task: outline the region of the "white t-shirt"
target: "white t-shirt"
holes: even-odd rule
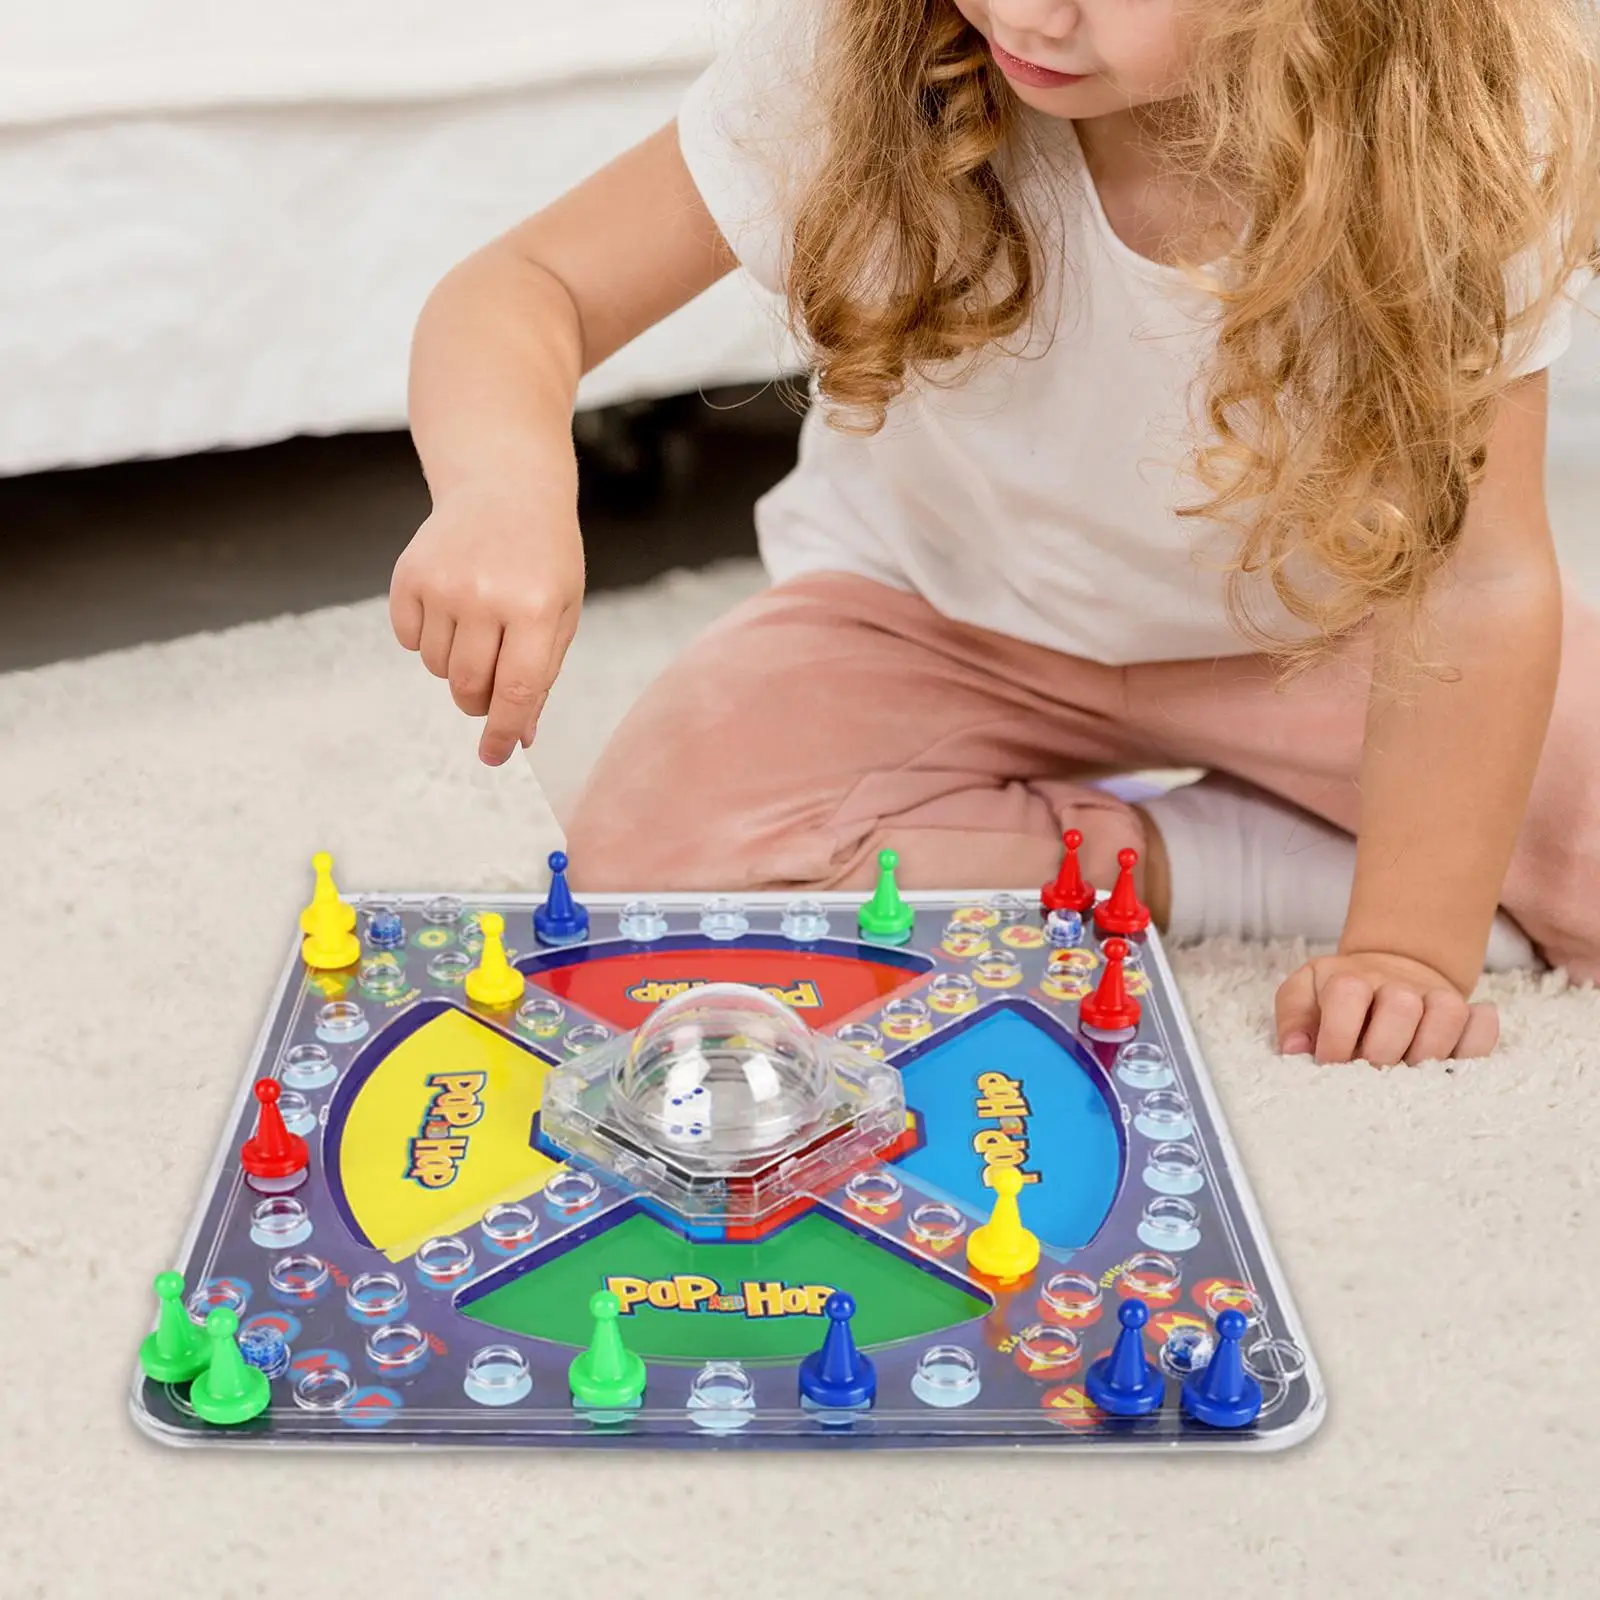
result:
[[[1174,268],[1143,258],[1116,237],[1101,206],[1070,123],[1062,122],[1050,155],[1048,195],[1020,199],[1047,228],[1046,259],[1033,330],[1018,356],[991,352],[957,388],[915,385],[891,405],[884,430],[867,438],[840,433],[814,405],[803,426],[797,468],[757,504],[756,519],[762,557],[774,582],[821,570],[852,571],[919,594],[948,617],[1109,665],[1241,654],[1252,648],[1230,623],[1223,596],[1235,532],[1173,513],[1201,496],[1186,468],[1195,434],[1189,414],[1210,350],[1215,302]],[[792,181],[807,131],[795,123],[793,66],[752,39],[722,57],[693,85],[678,116],[682,153],[708,208],[742,265],[769,290],[781,289],[789,235],[785,166]],[[1529,373],[1548,365],[1570,342],[1571,310],[1552,319],[1517,369]],[[1250,597],[1251,615],[1283,638],[1303,633],[1265,588]]]

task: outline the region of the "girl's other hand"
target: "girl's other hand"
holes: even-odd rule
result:
[[[449,682],[454,702],[466,715],[486,718],[479,746],[480,760],[493,767],[504,763],[519,745],[530,745],[547,698],[575,632],[584,590],[584,559],[575,510],[565,504],[553,512],[537,491],[463,488],[440,498],[398,561],[390,588],[390,615],[396,637],[405,649],[417,651],[430,673]]]
[[[1491,1003],[1470,1003],[1445,976],[1421,962],[1396,954],[1375,951],[1348,953],[1311,960],[1283,981],[1275,998],[1278,1047],[1286,1055],[1313,1053],[1318,1064],[1362,1059],[1376,1066],[1487,1056],[1498,1040],[1498,1013]]]

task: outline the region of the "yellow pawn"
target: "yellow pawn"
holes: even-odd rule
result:
[[[991,1184],[997,1195],[990,1219],[969,1236],[967,1254],[969,1264],[981,1275],[1002,1283],[1020,1278],[1033,1271],[1040,1259],[1040,1242],[1021,1222],[1018,1199],[1023,1183],[1020,1173],[1010,1166],[993,1169]]]
[[[526,985],[526,978],[508,962],[503,937],[505,920],[498,914],[484,911],[478,919],[484,937],[478,965],[467,975],[464,986],[469,998],[478,1004],[497,1009],[508,1007],[521,997]]]
[[[356,915],[354,907],[342,900],[332,876],[332,856],[321,851],[311,858],[316,881],[311,902],[300,913],[300,928],[307,934],[331,930],[347,933],[355,927]]]
[[[361,949],[359,938],[344,924],[336,905],[314,910],[302,948],[302,958],[307,966],[315,970],[336,970],[352,966],[360,959]]]

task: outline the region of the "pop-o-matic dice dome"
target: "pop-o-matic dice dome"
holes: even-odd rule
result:
[[[735,985],[715,984],[694,988],[662,1004],[633,1034],[629,1049],[612,1069],[612,1105],[619,1117],[649,1143],[710,1157],[767,1155],[787,1147],[823,1122],[832,1101],[830,1071],[809,1029],[783,1003],[760,990]]]
[[[690,989],[660,1005],[636,1031],[589,1051],[552,1073],[546,1085],[541,1125],[543,1141],[555,1150],[618,1175],[694,1222],[755,1222],[798,1192],[826,1190],[905,1132],[907,1112],[897,1071],[811,1029],[787,1006],[763,990],[736,984],[707,984]]]

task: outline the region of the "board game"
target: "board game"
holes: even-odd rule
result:
[[[148,1434],[166,1444],[789,1448],[1003,1446],[1192,1450],[1283,1448],[1309,1437],[1323,1417],[1325,1393],[1156,936],[1135,893],[1130,850],[1111,889],[1084,884],[1070,832],[1057,881],[1026,892],[900,893],[889,851],[872,895],[574,897],[558,852],[546,895],[341,897],[326,856],[186,1244],[156,1282],[158,1319],[140,1349],[131,1410]]]

